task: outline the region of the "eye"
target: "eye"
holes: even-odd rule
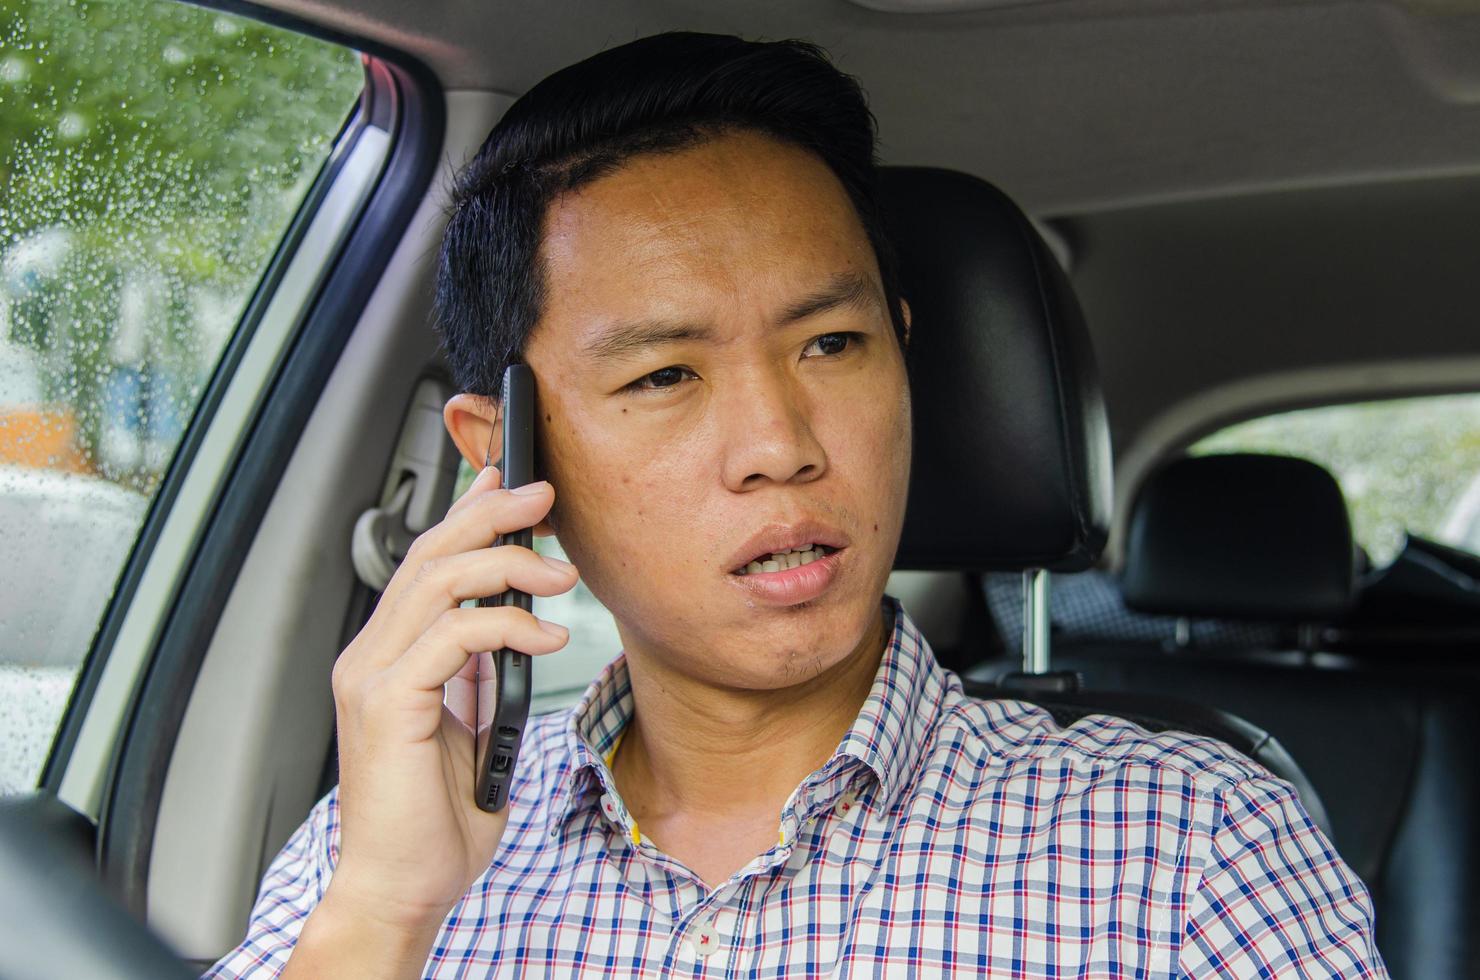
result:
[[[670,388],[674,387],[693,374],[689,369],[677,366],[669,366],[650,373],[639,378],[629,384],[627,389],[651,391]]]
[[[860,338],[858,334],[844,332],[824,334],[814,338],[804,351],[802,356],[835,356],[842,353],[850,346],[856,345]]]

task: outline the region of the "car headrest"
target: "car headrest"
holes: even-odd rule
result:
[[[1347,508],[1338,483],[1327,470],[1307,460],[1255,453],[1181,458],[1152,473],[1138,492],[1131,509],[1121,583],[1125,605],[1143,612],[1197,616],[1299,622],[1330,620],[1346,612],[1353,603],[1356,583],[1356,557]]]
[[[1112,503],[1110,442],[1103,397],[1083,316],[1067,278],[1039,234],[1018,207],[991,184],[963,173],[934,168],[886,167],[882,169],[883,206],[888,229],[898,255],[901,290],[913,313],[907,355],[913,403],[914,443],[909,502],[895,567],[913,569],[1081,571],[1093,565],[1106,543]]]

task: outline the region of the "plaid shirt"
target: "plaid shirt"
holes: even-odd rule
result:
[[[634,710],[625,657],[609,663],[573,709],[532,719],[518,763],[507,832],[489,868],[449,914],[424,969],[426,978],[628,975],[702,977],[981,975],[1023,977],[1387,976],[1374,945],[1370,897],[1284,783],[1214,740],[1177,733],[1152,734],[1121,719],[1094,715],[1063,729],[1045,711],[1020,701],[971,699],[955,674],[943,669],[896,600],[885,598],[895,612],[893,633],[862,711],[827,763],[800,783],[780,812],[777,843],[713,890],[637,831],[604,761]],[[206,975],[216,978],[277,976],[335,867],[340,814],[332,791],[287,843],[266,874],[244,942]]]

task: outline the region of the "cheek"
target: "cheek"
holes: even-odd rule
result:
[[[902,522],[911,456],[911,411],[908,390],[901,378],[897,380],[892,374],[884,374],[877,385],[868,387],[871,397],[850,397],[827,412],[830,431],[819,432],[819,438],[828,449],[830,466],[850,487],[850,498],[870,522],[859,531],[872,532],[877,521],[879,533],[890,533],[894,524]],[[876,392],[889,392],[883,397],[878,397]]]
[[[636,577],[649,584],[692,573],[684,565],[701,559],[707,550],[693,547],[703,538],[702,521],[696,521],[696,504],[707,499],[700,486],[704,471],[696,447],[669,443],[660,446],[636,445],[615,436],[597,436],[607,430],[595,420],[575,419],[567,426],[547,425],[551,481],[558,491],[554,524],[565,547],[594,591],[615,597]]]
[[[912,403],[907,382],[902,387],[891,416],[892,425],[889,440],[890,445],[888,458],[893,465],[896,494],[899,500],[900,518],[902,523],[904,503],[908,492],[909,475],[912,463],[913,440]]]

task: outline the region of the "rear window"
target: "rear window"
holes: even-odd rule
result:
[[[1340,484],[1350,512],[1355,538],[1376,565],[1387,564],[1400,552],[1407,531],[1480,554],[1480,394],[1459,394],[1345,404],[1280,413],[1236,424],[1198,441],[1188,450],[1191,455],[1242,452],[1288,455],[1311,460],[1327,468]]]

